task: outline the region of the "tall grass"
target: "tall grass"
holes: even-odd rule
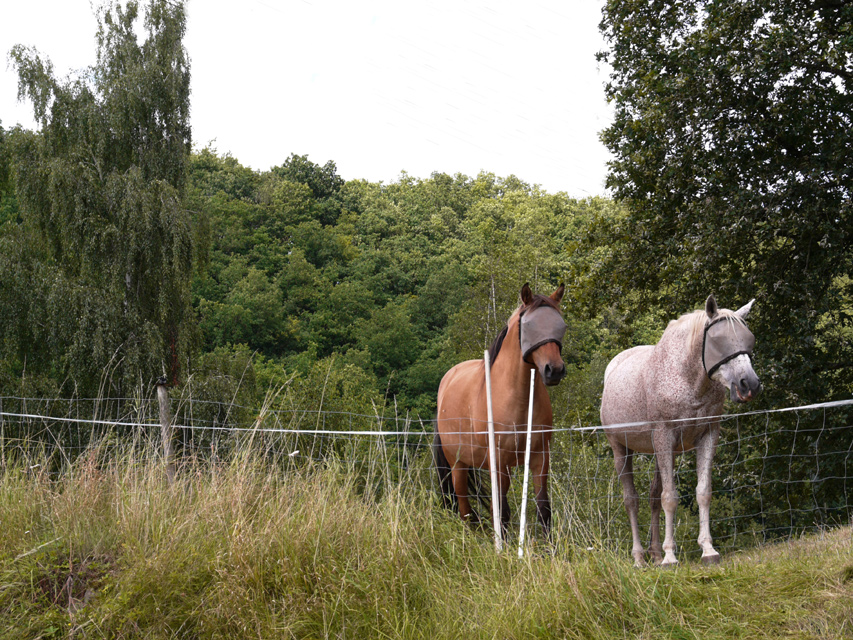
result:
[[[640,638],[853,638],[853,547],[849,528],[790,543],[728,556],[720,567],[707,569],[688,562],[675,571],[634,570],[627,555],[579,546],[558,532],[553,544],[535,543],[534,553],[519,561],[513,551],[496,555],[490,536],[469,529],[440,507],[429,487],[395,483],[384,477],[380,464],[368,474],[343,460],[318,466],[301,466],[260,456],[248,445],[216,463],[188,461],[173,485],[167,485],[159,461],[142,446],[129,446],[105,456],[95,447],[54,476],[31,464],[8,463],[0,481],[0,638]]]

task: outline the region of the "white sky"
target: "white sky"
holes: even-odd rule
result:
[[[607,73],[594,59],[603,42],[598,31],[602,0],[243,0],[189,0],[186,45],[191,61],[193,139],[198,148],[213,140],[219,153],[231,152],[242,164],[263,170],[283,162],[290,153],[305,154],[318,165],[333,159],[342,178],[392,182],[403,172],[426,179],[433,171],[474,176],[481,170],[542,185],[548,192],[564,191],[575,197],[605,194],[604,179],[609,155],[597,136],[612,120],[612,110],[603,97]],[[0,120],[5,129],[17,123],[33,128],[31,104],[16,102],[17,76],[7,57],[14,43],[35,47],[52,61],[58,76],[94,64],[96,23],[89,0],[26,0],[5,6],[0,24]]]

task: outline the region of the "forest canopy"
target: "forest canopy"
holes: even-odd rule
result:
[[[270,385],[289,381],[305,390],[305,403],[369,414],[384,403],[429,420],[442,374],[460,360],[480,357],[516,305],[523,282],[546,294],[565,281],[564,307],[569,329],[563,347],[569,378],[553,392],[557,421],[596,423],[603,370],[611,356],[623,348],[655,341],[669,320],[701,306],[709,293],[733,309],[756,297],[751,323],[757,336],[756,367],[765,384],[764,405],[848,397],[851,378],[851,268],[850,7],[844,2],[815,3],[609,2],[601,24],[608,48],[600,56],[613,68],[607,92],[617,116],[602,138],[614,154],[609,181],[614,198],[578,199],[545,191],[514,176],[433,174],[423,179],[404,173],[388,184],[343,179],[333,160],[318,165],[307,156],[283,150],[281,164],[260,172],[211,146],[193,148],[189,115],[189,59],[182,43],[186,20],[183,3],[157,1],[107,5],[98,12],[97,62],[88,73],[62,80],[38,51],[18,46],[10,54],[20,78],[20,96],[32,103],[39,130],[0,129],[0,308],[7,319],[0,335],[0,385],[3,393],[50,395],[126,394],[165,375],[174,386],[190,384],[203,397],[259,402]],[[140,39],[131,26],[140,18],[145,29]]]

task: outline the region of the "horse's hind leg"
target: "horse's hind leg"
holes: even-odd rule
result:
[[[623,489],[623,498],[631,530],[633,542],[632,547],[632,555],[636,566],[645,566],[644,549],[640,536],[638,520],[639,497],[634,484],[633,473],[633,452],[614,438],[610,443],[614,453],[614,460],[615,468]]]
[[[444,452],[439,432],[436,431],[432,447],[433,458],[438,477],[443,507],[456,511],[457,503],[452,483],[451,468]]]
[[[452,468],[451,475],[460,515],[463,521],[475,524],[480,522],[479,516],[473,509],[470,504],[468,493],[468,478],[469,468],[458,462]]]

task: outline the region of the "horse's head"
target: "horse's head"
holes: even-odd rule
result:
[[[566,325],[559,311],[559,305],[565,290],[562,283],[551,296],[534,295],[526,283],[521,290],[522,307],[519,312],[519,336],[523,360],[536,366],[545,384],[550,386],[557,385],[566,375],[565,365],[561,356],[561,343],[566,330]]]
[[[707,375],[710,379],[720,383],[729,390],[731,400],[735,402],[746,402],[753,399],[761,388],[760,381],[753,369],[751,359],[755,339],[744,322],[753,305],[754,299],[734,312],[718,308],[715,298],[712,294],[707,300],[705,310],[707,317],[704,330],[703,347],[703,363]]]

